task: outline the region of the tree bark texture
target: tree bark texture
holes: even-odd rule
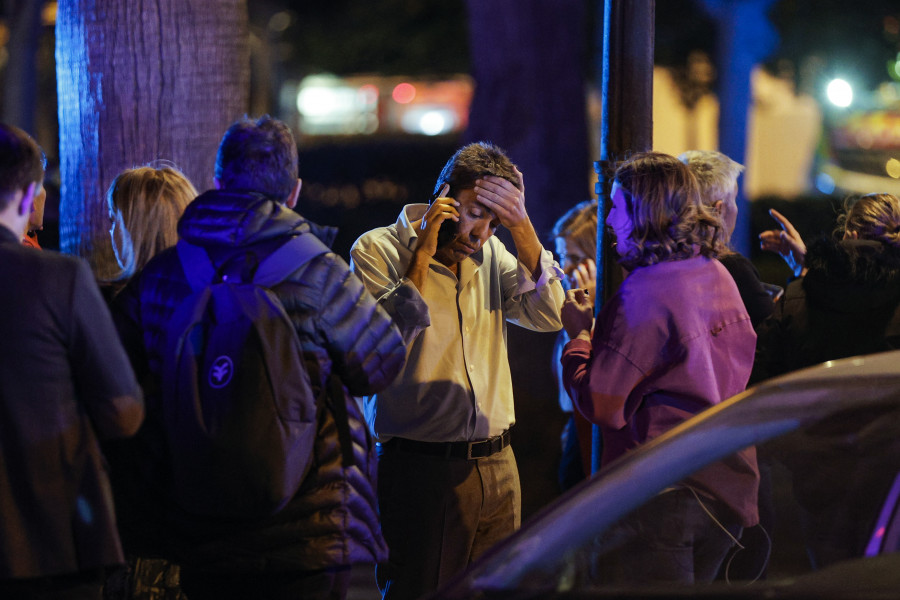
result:
[[[246,0],[61,0],[57,8],[56,53],[59,104],[61,197],[60,208],[60,249],[90,259],[98,278],[103,279],[117,272],[108,236],[109,222],[105,196],[109,184],[121,170],[157,161],[169,161],[181,169],[200,191],[211,187],[216,148],[226,127],[247,110],[249,83],[249,50]]]
[[[587,52],[586,7],[584,0],[490,0],[467,0],[473,78],[476,85],[466,137],[467,141],[489,140],[505,149],[524,174],[528,212],[542,241],[547,241],[552,224],[566,210],[578,202],[589,198],[591,189],[585,92],[586,56]]]

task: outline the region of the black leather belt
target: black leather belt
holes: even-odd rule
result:
[[[393,449],[405,452],[469,460],[488,457],[494,455],[510,445],[510,430],[506,430],[501,435],[485,440],[478,441],[436,442],[426,442],[394,437],[383,446],[387,449]]]

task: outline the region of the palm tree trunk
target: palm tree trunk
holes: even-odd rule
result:
[[[161,160],[174,162],[201,191],[211,185],[216,148],[224,129],[247,110],[249,83],[249,58],[247,8],[244,0],[61,0],[58,5],[56,47],[59,106],[61,199],[60,208],[60,249],[90,259],[98,278],[103,279],[116,271],[109,241],[105,192],[113,178],[123,169]]]
[[[585,0],[490,0],[467,0],[472,67],[476,85],[466,137],[467,141],[490,140],[505,149],[524,174],[529,214],[539,235],[545,239],[556,218],[573,205],[591,196],[591,165],[588,155],[588,137],[586,109],[586,49],[588,38]]]

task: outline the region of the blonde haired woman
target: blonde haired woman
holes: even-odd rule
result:
[[[612,191],[612,207],[606,222],[614,231],[620,263],[630,272],[618,290],[602,308],[591,333],[592,308],[582,289],[570,290],[562,311],[563,324],[571,339],[561,357],[565,383],[578,409],[601,429],[603,444],[601,469],[630,450],[658,436],[692,416],[744,390],[752,365],[756,336],[733,279],[716,258],[723,247],[718,219],[700,200],[697,181],[686,165],[664,153],[645,153],[634,156],[616,170]],[[758,523],[757,496],[758,474],[754,450],[750,449],[716,463],[650,501],[629,518],[619,533],[635,536],[612,556],[601,558],[601,570],[612,582],[711,581],[741,529]]]
[[[150,165],[122,171],[113,181],[107,193],[107,202],[111,224],[110,231],[113,250],[121,272],[109,283],[113,295],[156,254],[178,242],[177,223],[187,205],[197,196],[197,191],[188,179],[176,168],[169,166],[157,168]]]

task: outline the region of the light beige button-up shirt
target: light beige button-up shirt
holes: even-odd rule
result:
[[[560,281],[562,272],[549,251],[542,250],[540,276],[537,281],[497,237],[490,237],[481,250],[460,262],[458,279],[449,269],[432,259],[424,297],[405,276],[417,242],[417,234],[411,223],[426,214],[427,204],[406,205],[394,225],[375,229],[358,238],[351,250],[351,268],[395,319],[407,342],[407,363],[388,390],[363,399],[367,421],[376,438],[383,442],[394,436],[436,442],[486,439],[500,434],[515,422],[512,386],[506,338],[506,320],[536,331],[558,331],[561,327],[559,312],[565,296]]]

